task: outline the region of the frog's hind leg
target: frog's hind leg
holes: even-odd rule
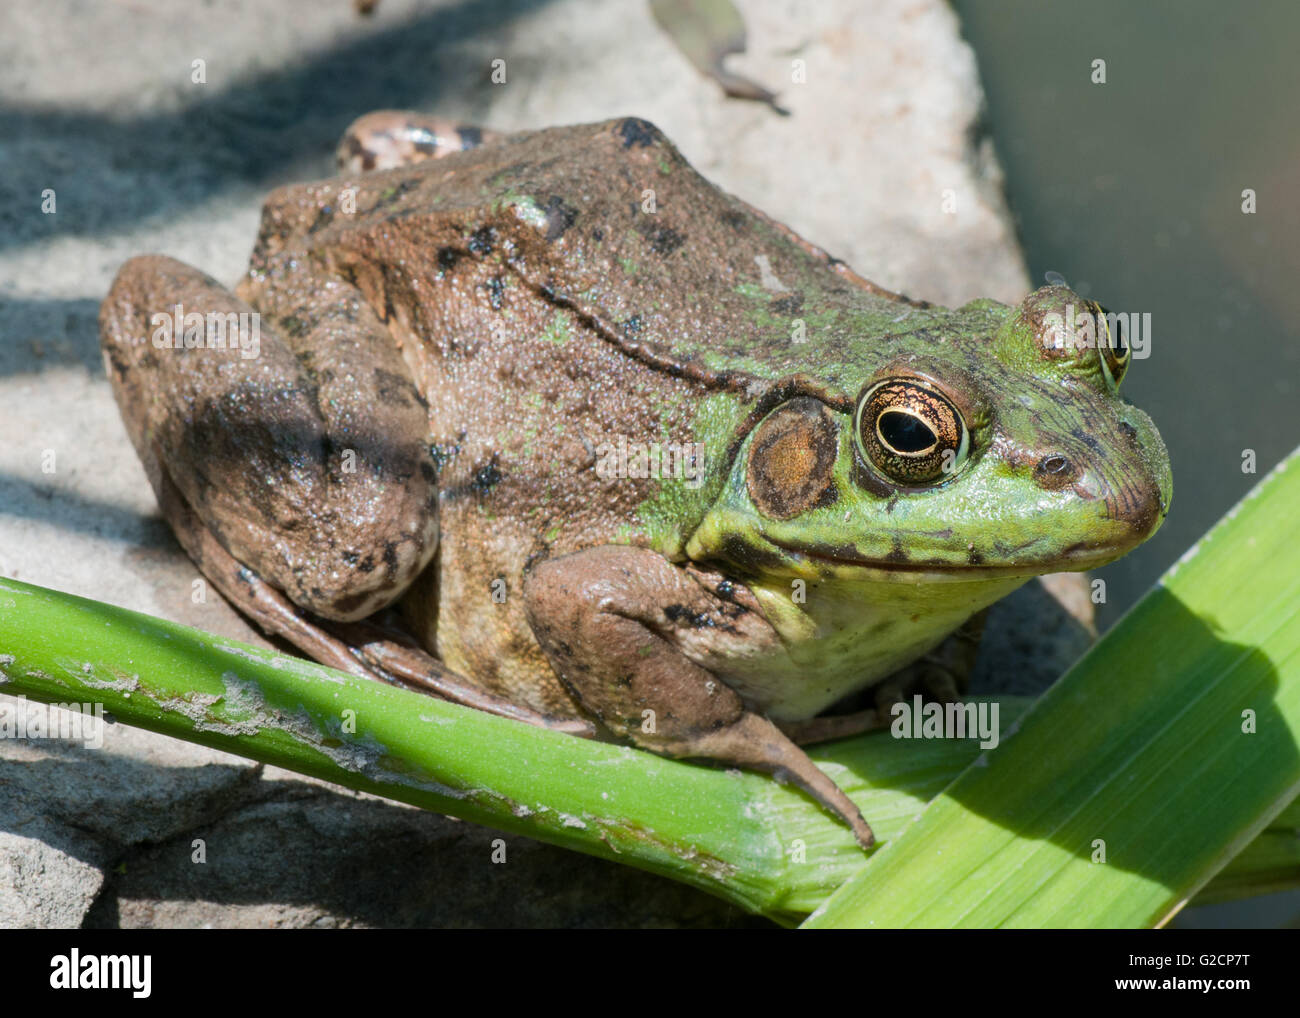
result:
[[[394,168],[475,148],[499,139],[501,135],[496,132],[447,119],[411,111],[383,110],[367,114],[354,121],[345,131],[336,150],[336,165],[341,173],[357,173]]]
[[[108,372],[128,431],[162,505],[165,474],[188,507],[224,549],[298,605],[321,617],[345,621],[364,617],[396,600],[433,557],[438,540],[436,471],[429,455],[427,410],[391,337],[357,292],[342,284],[314,285],[308,280],[283,280],[273,323],[201,272],[167,257],[144,256],[125,263],[101,309],[101,342]]]
[[[284,329],[261,323],[258,312],[203,274],[170,258],[148,255],[125,264],[101,310],[101,346],[122,415],[164,514],[184,549],[217,589],[266,633],[281,637],[320,662],[361,677],[403,684],[464,704],[547,727],[591,735],[590,723],[563,723],[486,694],[418,648],[361,619],[393,602],[433,557],[438,539],[436,474],[427,449],[427,412],[390,337],[356,292],[344,284],[286,280],[265,300]],[[196,314],[192,347],[158,346],[172,314]],[[209,320],[235,324],[215,347]],[[256,343],[234,341],[245,327],[256,333]]]

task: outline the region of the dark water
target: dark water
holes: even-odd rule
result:
[[[1039,285],[1048,269],[1112,310],[1151,313],[1150,357],[1134,363],[1122,388],[1126,397],[1152,414],[1171,451],[1175,494],[1172,511],[1156,537],[1122,561],[1099,572],[1109,587],[1098,620],[1108,626],[1275,463],[1300,443],[1300,62],[1300,3],[1263,0],[1226,4],[1197,0],[1161,4],[1098,0],[1087,4],[1018,0],[990,3],[954,2],[979,61],[994,140],[1006,171],[1009,203],[1018,219],[1032,278]],[[1255,191],[1256,213],[1242,213],[1244,189]],[[1105,60],[1105,84],[1093,84],[1093,62]],[[1254,450],[1257,473],[1243,473],[1244,451]]]

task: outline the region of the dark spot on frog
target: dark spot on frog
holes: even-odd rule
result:
[[[461,146],[462,150],[468,150],[477,147],[482,144],[483,138],[483,133],[481,129],[475,126],[469,125],[459,125],[456,130],[461,140]]]
[[[967,560],[969,565],[976,566],[983,564],[984,558],[982,554],[972,544],[968,546],[968,556]]]
[[[556,194],[549,198],[544,210],[546,215],[547,225],[545,239],[548,243],[553,242],[560,238],[569,227],[573,225],[577,217],[577,210],[565,204],[564,199]]]
[[[329,205],[322,205],[316,211],[316,215],[307,230],[308,235],[314,234],[323,228],[332,224],[333,220],[333,208]]]
[[[641,316],[635,314],[619,324],[625,336],[630,339],[634,339],[638,337],[642,328],[642,320]]]
[[[500,310],[503,302],[503,295],[505,286],[504,279],[500,276],[496,276],[489,279],[485,285],[488,292],[489,304],[493,310]]]
[[[373,374],[377,397],[387,405],[395,405],[406,406],[411,405],[413,398],[424,404],[422,400],[409,379],[389,371],[376,368]]]
[[[733,209],[729,209],[720,214],[720,221],[725,225],[734,230],[741,230],[746,228],[748,224],[745,216],[742,212]]]
[[[484,226],[475,231],[470,237],[468,243],[469,250],[476,255],[484,256],[491,253],[495,242],[495,234],[493,228],[489,226]]]
[[[668,255],[680,248],[684,241],[684,237],[676,230],[666,227],[661,227],[654,230],[650,235],[651,248],[657,254],[663,256]]]
[[[793,294],[772,300],[770,304],[771,310],[775,313],[785,315],[796,315],[802,310],[804,301],[802,294],[798,293]]]
[[[759,575],[765,569],[771,569],[782,564],[781,554],[751,545],[738,535],[730,535],[722,540],[718,556],[724,561],[734,566],[743,574]]]
[[[1137,432],[1134,426],[1126,421],[1120,421],[1118,427],[1119,430],[1130,443],[1136,444],[1137,440]]]
[[[623,148],[640,147],[646,147],[659,143],[662,137],[658,129],[651,123],[641,118],[628,117],[619,124],[618,131],[623,141]]]
[[[421,461],[419,468],[422,479],[427,483],[432,484],[436,482],[437,476],[437,472],[432,463],[425,461]]]
[[[445,246],[439,248],[436,255],[437,266],[440,274],[448,272],[454,267],[460,256],[460,252],[453,248]]]
[[[859,454],[855,453],[852,466],[852,478],[856,485],[876,497],[889,500],[884,507],[887,512],[892,512],[899,499],[899,493],[897,489],[886,483],[860,461]]]
[[[896,563],[907,563],[909,559],[902,546],[901,540],[897,535],[893,539],[891,551],[885,555],[885,561]]]
[[[344,145],[349,156],[354,156],[368,154],[357,135],[350,132],[348,132],[344,140]],[[371,162],[373,166],[373,156],[371,156]]]
[[[591,233],[592,240],[597,243],[603,242],[604,234],[603,230],[599,228],[594,228]]]
[[[497,465],[495,454],[493,459],[488,463],[478,468],[474,475],[472,486],[480,495],[487,495],[497,483],[502,479],[502,475]]]
[[[378,210],[382,210],[393,204],[409,191],[419,186],[423,181],[419,178],[414,178],[396,184],[386,189],[380,194],[372,208]]]
[[[664,614],[671,621],[675,623],[685,621],[694,629],[715,627],[716,623],[707,613],[692,612],[682,604],[672,604],[664,607]]]
[[[440,473],[444,466],[458,455],[460,451],[459,446],[444,446],[433,442],[429,447],[429,453],[435,469]]]
[[[279,319],[278,324],[281,330],[289,337],[297,338],[302,336],[307,330],[308,326],[299,316],[290,315]]]
[[[1071,429],[1071,435],[1087,447],[1088,449],[1103,459],[1106,455],[1106,451],[1096,437],[1079,427],[1075,427]]]
[[[538,287],[538,291],[543,298],[549,302],[561,305],[562,306],[571,307],[572,303],[568,295],[563,292],[556,289],[552,282],[547,282]]]

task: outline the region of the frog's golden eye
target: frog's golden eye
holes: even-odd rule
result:
[[[936,390],[911,379],[895,379],[879,383],[868,390],[859,403],[855,420],[855,433],[860,454],[885,477],[897,483],[907,485],[927,485],[952,475],[966,461],[970,444],[969,433],[962,416],[950,400]]]
[[[1125,319],[1123,315],[1114,315],[1098,305],[1096,316],[1099,353],[1104,373],[1114,386],[1118,388],[1131,361],[1132,353],[1127,339]]]

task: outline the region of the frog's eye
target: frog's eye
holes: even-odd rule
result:
[[[868,390],[859,403],[855,419],[855,433],[860,454],[883,475],[896,483],[908,485],[927,485],[952,475],[966,461],[970,444],[969,433],[963,418],[951,401],[936,390],[912,380],[896,379],[879,383]]]
[[[1127,340],[1125,319],[1123,315],[1115,315],[1098,306],[1096,315],[1099,352],[1104,373],[1117,390],[1131,361],[1131,348]]]

